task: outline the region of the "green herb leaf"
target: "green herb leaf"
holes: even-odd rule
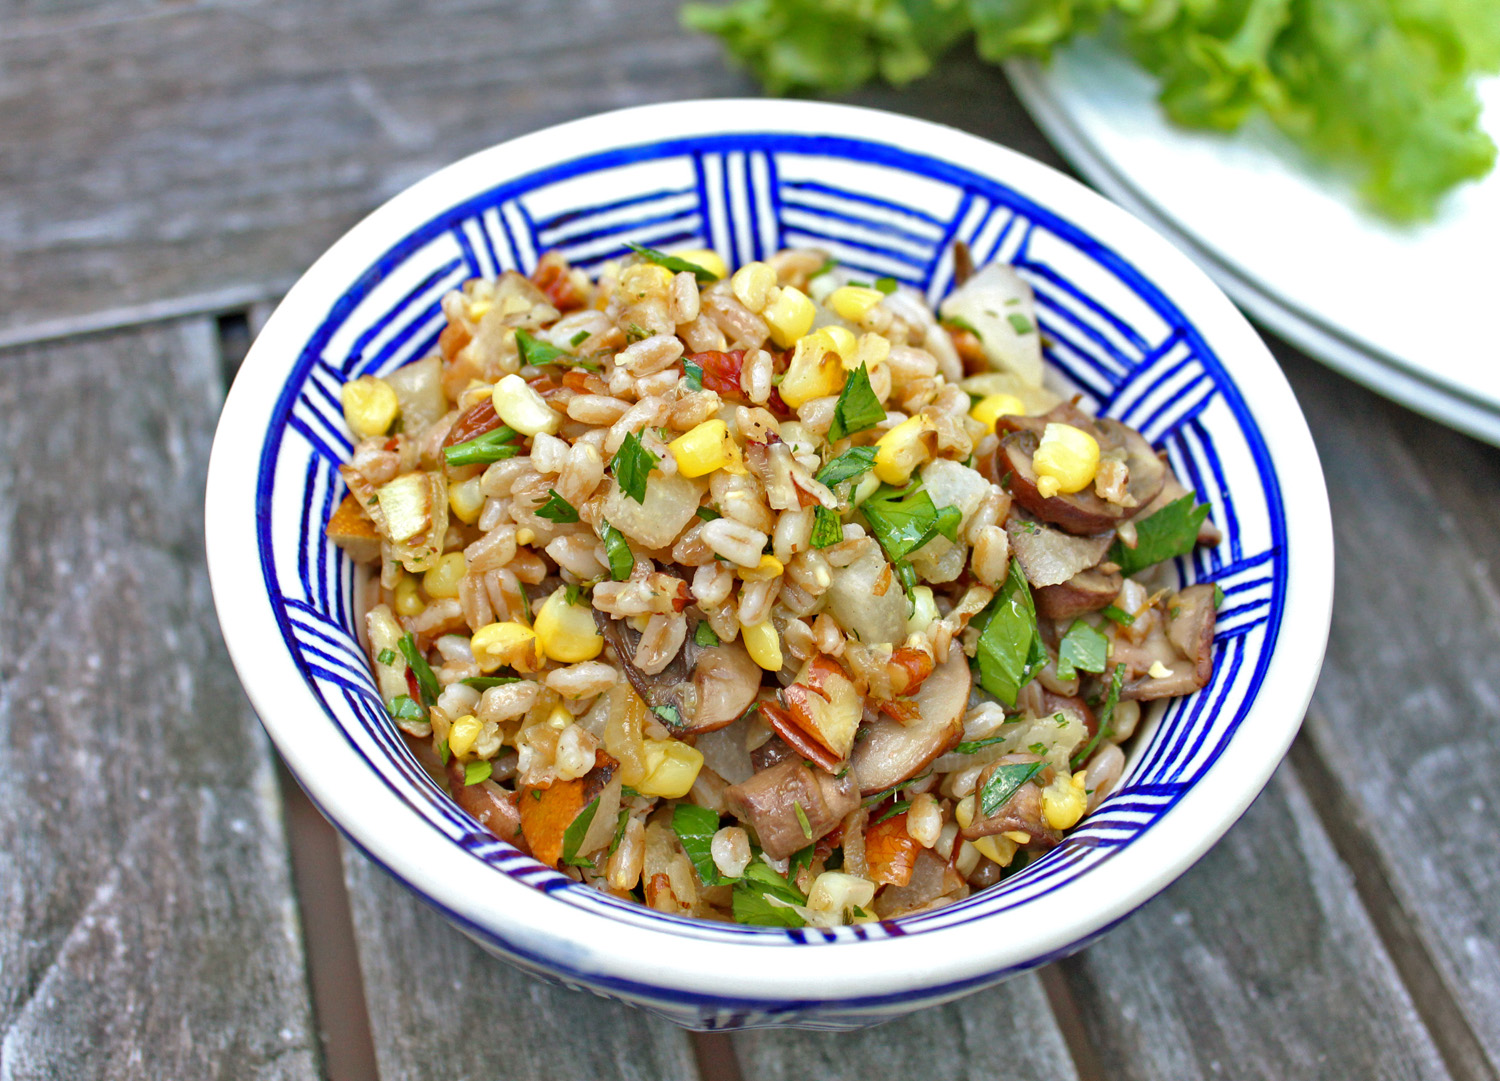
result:
[[[982,343],[983,339],[982,335],[979,330],[966,320],[957,316],[947,316],[942,319],[942,324],[967,332],[971,334]]]
[[[1006,318],[1017,335],[1023,335],[1034,332],[1035,328],[1031,320],[1024,315],[1019,313],[1008,313]]]
[[[467,441],[443,448],[445,463],[451,467],[457,467],[478,464],[488,464],[513,457],[519,454],[518,433],[503,425]]]
[[[840,543],[843,539],[841,519],[836,513],[820,505],[814,507],[814,521],[810,542],[813,548],[820,549]]]
[[[809,276],[809,280],[820,276],[837,268],[839,264],[837,260],[831,257],[826,259],[822,265]]]
[[[1209,505],[1194,506],[1194,497],[1190,493],[1168,504],[1136,524],[1137,544],[1131,549],[1116,539],[1106,558],[1119,565],[1122,573],[1127,577],[1167,559],[1186,554],[1194,547],[1199,529],[1209,512]]]
[[[590,337],[592,332],[586,329],[581,329],[570,338],[569,342],[570,346],[575,347],[579,345]]]
[[[795,881],[800,868],[811,868],[815,853],[816,843],[810,843],[793,853],[789,860],[787,876],[789,881]]]
[[[878,452],[875,446],[850,448],[823,466],[814,476],[817,481],[831,488],[844,481],[858,478],[873,467]]]
[[[487,760],[476,760],[465,763],[464,782],[465,787],[478,784],[490,777],[492,772],[491,762]]]
[[[408,695],[402,694],[394,697],[388,707],[388,711],[393,718],[399,721],[422,722],[428,719],[427,711],[417,702]]]
[[[589,588],[588,584],[578,583],[568,583],[565,587],[565,603],[570,606],[577,606],[582,605]]]
[[[602,532],[601,537],[605,545],[612,580],[621,581],[628,579],[635,565],[634,557],[628,543],[621,532],[601,517]]]
[[[689,389],[696,392],[703,390],[702,381],[703,372],[701,366],[690,359],[685,358],[683,363],[685,376]]]
[[[993,815],[1005,805],[1024,784],[1032,779],[1049,765],[1045,760],[1031,763],[1007,763],[996,767],[980,793],[980,811],[985,816]]]
[[[394,663],[397,658],[397,653],[389,648],[381,650],[377,655],[376,659],[378,664],[385,665],[390,665]]]
[[[710,507],[704,506],[698,508],[695,514],[698,518],[706,522],[717,520],[722,517],[717,511]]]
[[[876,279],[874,283],[874,288],[885,295],[893,295],[897,290],[898,284],[895,278],[891,277],[882,277]]]
[[[435,750],[441,762],[444,766],[448,765],[451,757],[451,751],[447,739],[443,739],[436,744]]]
[[[1080,752],[1076,753],[1070,761],[1071,768],[1075,770],[1081,767],[1088,759],[1099,742],[1112,734],[1112,714],[1118,703],[1123,686],[1125,667],[1122,663],[1114,667],[1104,701],[1097,714],[1097,726],[1094,735]]]
[[[465,685],[482,691],[493,687],[505,685],[521,681],[520,677],[508,676],[481,676],[464,678],[461,682]]]
[[[892,818],[909,810],[911,806],[911,801],[907,800],[900,800],[893,803],[891,807],[883,814],[878,818],[871,822],[870,825],[875,825],[888,819]]]
[[[1079,671],[1101,673],[1105,670],[1108,654],[1108,639],[1103,633],[1080,619],[1076,619],[1059,643],[1057,670],[1060,679],[1072,680]]]
[[[677,729],[683,725],[680,711],[676,706],[669,704],[652,706],[650,710],[670,728]]]
[[[564,832],[561,862],[569,865],[593,868],[592,860],[579,858],[579,849],[585,838],[598,811],[600,797],[596,797],[578,813]]]
[[[956,540],[956,528],[962,514],[954,507],[937,508],[918,482],[900,490],[884,485],[861,504],[859,509],[896,572],[909,596],[917,583],[915,573],[905,558],[940,534]]]
[[[1012,559],[1007,580],[993,600],[971,623],[980,629],[975,661],[979,670],[981,687],[1008,706],[1014,708],[1020,691],[1047,663],[1046,649],[1038,634],[1035,610],[1029,587],[1018,560]]]
[[[540,366],[559,363],[573,363],[576,359],[569,353],[533,336],[527,330],[518,328],[515,332],[517,350],[523,365]]]
[[[714,648],[721,644],[719,637],[706,620],[700,620],[694,632],[694,644],[702,648]]]
[[[1135,616],[1111,604],[1102,609],[1101,614],[1112,622],[1122,626],[1131,626],[1135,621]]]
[[[686,271],[692,273],[700,282],[712,282],[718,280],[716,275],[702,266],[675,256],[669,255],[652,248],[645,247],[628,241],[626,246],[650,262],[663,267],[675,273]]]
[[[548,499],[534,511],[537,517],[547,519],[559,524],[569,524],[576,523],[580,520],[577,510],[553,489],[548,488]]]
[[[973,754],[987,747],[1004,742],[1009,737],[1005,735],[998,735],[979,740],[961,742],[954,747],[953,753],[962,754]]]
[[[885,419],[886,414],[871,386],[867,366],[863,364],[849,375],[835,405],[834,416],[828,435],[829,442],[834,442],[856,432],[871,428]]]
[[[1214,606],[1216,611],[1222,607],[1225,597],[1224,591],[1220,585],[1215,582],[1214,589]]]
[[[659,458],[643,446],[637,434],[633,432],[627,434],[613,458],[612,465],[617,480],[624,495],[638,503],[643,503],[650,471],[659,462]]]
[[[618,848],[629,821],[630,815],[629,810],[621,809],[618,814],[616,826],[608,850],[609,854],[613,855]]]
[[[749,864],[741,879],[736,883],[732,897],[733,916],[738,923],[754,925],[788,927],[803,927],[806,923],[795,910],[772,904],[769,899],[773,897],[789,904],[806,905],[806,896],[785,878],[759,858]]]
[[[793,805],[795,814],[800,828],[805,838],[812,841],[813,837],[811,826],[805,811],[799,802],[794,801]]]
[[[405,658],[416,679],[424,705],[430,707],[435,704],[441,692],[437,679],[427,660],[417,648],[413,635],[408,631],[398,642],[398,647]]]

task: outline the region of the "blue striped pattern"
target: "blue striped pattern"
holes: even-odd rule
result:
[[[566,162],[513,181],[443,212],[393,247],[342,296],[307,344],[283,392],[260,456],[261,565],[289,650],[342,736],[439,836],[495,870],[557,898],[641,927],[670,923],[681,937],[724,941],[752,935],[793,948],[920,933],[1033,904],[1125,849],[1177,802],[1223,751],[1253,700],[1278,633],[1286,586],[1285,529],[1278,486],[1261,435],[1219,362],[1184,316],[1131,266],[1079,230],[996,181],[892,147],[831,137],[745,133],[633,147]],[[677,919],[578,886],[483,832],[428,780],[386,718],[357,642],[354,570],[321,531],[343,490],[335,468],[350,448],[338,405],[338,385],[357,374],[387,371],[431,353],[442,325],[441,296],[469,277],[529,267],[552,247],[585,268],[622,254],[627,240],[658,247],[712,246],[735,264],[790,246],[816,245],[856,270],[909,282],[936,301],[952,287],[952,242],[963,239],[980,262],[1008,260],[1034,285],[1049,359],[1087,404],[1140,428],[1212,510],[1224,543],[1177,561],[1181,581],[1217,581],[1225,591],[1212,683],[1199,694],[1165,704],[1145,727],[1128,780],[1060,848],[996,888],[935,912],[850,929],[774,931]],[[644,985],[615,991],[676,1018],[709,1027],[735,1027],[780,1014],[790,1006],[698,998]],[[833,1016],[807,1006],[831,1027],[848,1027],[881,1013],[873,999]],[[551,962],[526,958],[489,928],[465,929],[530,969],[554,968]]]

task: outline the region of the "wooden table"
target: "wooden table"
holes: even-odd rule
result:
[[[268,306],[333,238],[388,195],[461,154],[549,123],[630,103],[755,92],[708,41],[676,28],[674,0],[583,0],[568,7],[531,0],[329,3],[312,0],[77,0],[60,6],[0,0],[0,690],[0,1078],[576,1078],[687,1079],[1108,1078],[1496,1078],[1500,1073],[1500,799],[1500,750],[1500,453],[1402,410],[1273,342],[1314,429],[1333,502],[1339,556],[1332,641],[1314,705],[1289,760],[1230,835],[1163,895],[1085,954],[952,1005],[856,1035],[761,1032],[698,1038],[622,1006],[543,985],[492,961],[337,840],[286,778],[239,689],[219,639],[203,563],[201,512],[206,456],[224,389]],[[873,90],[850,99],[949,122],[1060,165],[996,71],[963,52],[909,91]]]

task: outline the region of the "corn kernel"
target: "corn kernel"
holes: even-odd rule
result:
[[[771,621],[768,619],[755,625],[742,627],[742,639],[751,657],[761,669],[778,673],[784,665],[781,645],[779,636]]]
[[[1002,866],[1008,866],[1013,859],[1018,847],[1014,841],[1004,836],[984,836],[971,843],[983,856]]]
[[[623,292],[635,297],[653,296],[660,297],[665,295],[671,287],[674,275],[670,270],[658,264],[643,262],[626,267],[620,274],[620,287]]]
[[[859,323],[883,298],[883,294],[874,288],[859,286],[847,285],[837,289],[828,297],[827,304],[840,317],[852,323]]]
[[[863,877],[839,871],[823,871],[814,881],[808,893],[807,907],[813,911],[841,915],[852,908],[866,908],[872,902],[875,891],[875,883]]]
[[[1146,673],[1151,677],[1155,679],[1163,679],[1172,674],[1170,669],[1159,660],[1154,660]]]
[[[925,634],[940,617],[932,589],[925,585],[919,585],[912,590],[910,597],[912,612],[905,623],[908,634]]]
[[[780,348],[789,348],[811,329],[815,316],[815,306],[808,297],[795,287],[786,286],[779,289],[761,314],[770,329],[771,337]]]
[[[856,354],[858,346],[858,340],[853,333],[844,327],[836,325],[827,325],[814,332],[811,336],[821,340],[829,351],[837,354],[841,360],[846,362]]]
[[[345,383],[341,389],[341,398],[344,417],[350,429],[363,439],[384,434],[395,420],[399,410],[399,400],[394,389],[383,379],[367,375]]]
[[[1086,777],[1085,771],[1081,770],[1069,776],[1061,772],[1043,791],[1042,798],[1043,813],[1049,825],[1059,830],[1072,828],[1082,817],[1087,807]]]
[[[404,573],[393,591],[393,608],[399,616],[417,616],[427,607],[420,594],[416,578]]]
[[[971,408],[969,415],[984,424],[990,433],[995,432],[997,419],[1004,415],[1025,415],[1025,408],[1020,399],[1010,394],[1001,393],[985,396]]]
[[[482,722],[472,715],[464,715],[454,722],[448,736],[448,748],[452,755],[461,758],[469,753],[482,732]]]
[[[1033,464],[1037,474],[1037,490],[1046,499],[1061,493],[1077,493],[1093,482],[1100,459],[1100,452],[1097,442],[1091,435],[1073,426],[1059,423],[1048,423],[1033,458]]]
[[[821,331],[798,339],[792,358],[777,390],[784,402],[793,409],[814,398],[832,395],[841,389],[845,379],[838,353],[829,348],[833,341]]]
[[[568,604],[566,587],[559,587],[544,603],[536,615],[534,628],[543,652],[550,659],[569,664],[593,659],[602,652],[604,642],[587,603]]]
[[[735,464],[734,452],[736,448],[725,421],[714,419],[699,424],[668,444],[668,449],[672,452],[680,474],[690,478],[700,477]]]
[[[552,707],[542,724],[560,733],[574,723],[574,718],[564,705],[560,703]]]
[[[764,310],[769,299],[770,291],[777,283],[777,272],[768,264],[758,261],[754,261],[743,266],[735,272],[731,280],[731,287],[736,298],[750,311],[758,313]]]
[[[694,264],[710,272],[718,279],[722,279],[728,275],[728,269],[724,260],[717,252],[707,249],[687,249],[671,253],[684,260]]]
[[[880,437],[876,444],[877,453],[873,471],[880,481],[893,486],[905,485],[915,468],[931,456],[931,439],[927,437],[933,427],[925,417],[917,416],[903,421]]]
[[[547,405],[538,392],[527,384],[519,375],[510,374],[503,377],[496,385],[492,394],[492,402],[496,413],[505,424],[523,435],[534,436],[539,433],[556,434],[561,425],[562,417]]]
[[[644,742],[646,777],[633,786],[642,795],[663,798],[681,798],[690,791],[701,769],[704,759],[702,753],[695,748],[676,739],[648,740]]]
[[[761,581],[773,579],[781,576],[784,572],[784,566],[780,560],[770,554],[763,554],[758,565],[753,568],[737,568],[739,576],[743,581]]]
[[[961,830],[969,827],[973,820],[977,804],[976,797],[972,794],[960,800],[954,810],[954,818]]]
[[[459,595],[459,584],[467,572],[467,564],[463,552],[452,552],[442,556],[424,573],[422,585],[425,591],[431,598],[453,598]]]
[[[871,332],[861,335],[853,353],[842,353],[845,370],[852,371],[864,366],[872,373],[889,358],[891,347],[889,340],[880,334]]]
[[[448,487],[449,504],[453,514],[466,524],[474,524],[482,512],[486,498],[481,487],[481,476],[477,475],[461,482],[450,483]]]
[[[544,662],[543,650],[535,632],[529,627],[514,621],[489,623],[475,631],[471,639],[471,646],[476,662],[483,672],[492,672],[505,664],[523,671],[537,671]]]

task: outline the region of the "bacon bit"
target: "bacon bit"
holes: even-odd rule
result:
[[[544,253],[531,277],[532,282],[546,294],[549,301],[562,313],[583,308],[587,301],[572,277],[570,265],[560,253],[554,250]]]
[[[445,361],[451,362],[464,347],[470,342],[472,337],[469,331],[460,324],[449,323],[439,335],[439,349]]]
[[[494,409],[491,399],[486,398],[462,413],[452,426],[444,441],[444,447],[457,445],[477,437],[501,426],[501,421]]]
[[[879,712],[884,713],[903,726],[910,725],[920,717],[920,713],[915,702],[909,699],[880,699],[875,701],[875,705]]]
[[[704,389],[714,391],[722,396],[731,398],[749,404],[740,387],[740,376],[745,354],[744,349],[730,352],[708,351],[689,355],[688,359],[699,366],[702,371],[702,384]]]
[[[921,844],[909,835],[906,828],[907,814],[902,812],[868,826],[865,835],[865,853],[870,879],[880,885],[905,886],[909,884]],[[880,814],[873,814],[872,818],[879,818]]]
[[[787,710],[771,702],[761,701],[759,705],[761,714],[780,737],[800,756],[815,763],[829,773],[834,773],[838,770],[841,760],[814,736],[803,728]],[[802,693],[810,693],[809,689],[795,684],[783,690],[784,694],[799,686]]]
[[[886,666],[893,694],[899,696],[913,695],[934,669],[934,662],[931,656],[922,650],[912,647],[903,647],[894,651]]]

